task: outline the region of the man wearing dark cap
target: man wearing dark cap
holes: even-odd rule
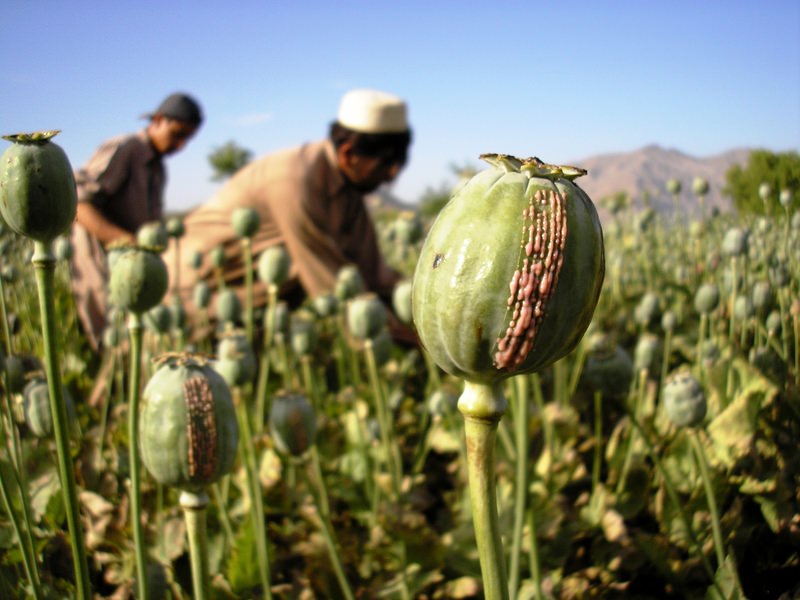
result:
[[[112,242],[135,240],[136,231],[145,223],[162,219],[163,199],[166,177],[163,157],[181,150],[202,124],[202,112],[197,102],[186,94],[176,93],[169,96],[151,113],[144,116],[149,120],[147,126],[137,133],[115,137],[101,145],[83,168],[75,173],[78,198],[77,218],[72,235],[73,248],[72,279],[78,313],[89,341],[95,349],[99,347],[107,311],[106,288],[108,277],[105,249]]]
[[[181,295],[188,312],[192,313],[191,291],[198,279],[205,279],[213,291],[217,285],[209,253],[220,245],[225,251],[224,277],[227,286],[241,291],[244,272],[240,241],[231,227],[231,215],[237,209],[245,207],[258,211],[261,225],[251,240],[254,257],[273,245],[284,245],[290,255],[292,264],[289,281],[280,290],[281,296],[293,300],[332,291],[340,268],[350,264],[357,267],[367,287],[389,304],[394,285],[401,278],[381,257],[373,224],[364,203],[364,195],[396,178],[406,161],[411,138],[405,102],[394,95],[374,90],[352,90],[342,97],[336,121],[331,125],[328,138],[271,154],[251,162],[234,175],[214,197],[188,214],[184,220],[185,234],[181,239],[179,260]],[[176,281],[174,249],[172,245],[164,257],[172,279]],[[267,290],[256,280],[255,306],[264,305]],[[193,256],[199,253],[204,259],[199,268],[192,264]]]

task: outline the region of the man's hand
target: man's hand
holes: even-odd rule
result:
[[[100,241],[103,246],[107,246],[110,242],[121,241],[135,243],[136,239],[135,235],[130,232],[115,225],[106,218],[91,204],[87,202],[79,202],[77,206],[77,213],[76,220],[82,226],[92,235]]]

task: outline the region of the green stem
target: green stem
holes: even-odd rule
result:
[[[602,421],[602,411],[603,399],[601,391],[595,390],[594,395],[594,445],[592,475],[592,494],[596,491],[600,481],[603,442]]]
[[[738,274],[737,269],[737,259],[735,256],[731,258],[731,293],[729,309],[729,342],[733,347],[735,340],[735,307],[737,295],[738,282],[737,279]]]
[[[174,237],[175,243],[174,270],[174,278],[173,295],[176,297],[180,297],[180,239],[178,236]]]
[[[696,364],[702,364],[702,352],[705,339],[705,332],[708,327],[709,317],[707,313],[703,312],[700,317],[698,338],[696,350]],[[701,378],[701,383],[705,384],[705,368],[700,368]],[[663,386],[665,381],[663,378],[660,385]]]
[[[0,311],[2,318],[3,335],[6,355],[8,356],[12,355],[13,350],[8,322],[7,310],[4,285],[2,277],[0,277]]]
[[[428,351],[423,348],[421,350],[428,375],[428,380],[425,389],[426,393],[427,398],[433,391],[441,388],[441,378],[438,367],[430,355]]]
[[[19,517],[11,502],[12,494],[9,493],[9,483],[6,479],[4,470],[0,469],[0,496],[10,519],[21,553],[24,569],[34,595],[37,600],[43,597],[42,594],[39,573],[30,532],[31,526],[30,520],[26,517],[26,526],[24,538]],[[19,487],[19,481],[15,476],[16,483]],[[0,427],[0,435],[2,432],[2,427]]]
[[[371,339],[365,341],[364,353],[367,365],[368,375],[372,389],[383,448],[388,468],[392,481],[395,499],[400,498],[402,471],[397,453],[398,449],[393,442],[393,432],[392,423],[389,417],[388,410],[376,363]]]
[[[56,260],[51,251],[51,243],[35,241],[32,261],[35,267],[38,289],[45,357],[45,363],[59,470],[65,509],[72,548],[76,585],[76,596],[88,600],[91,596],[88,567],[79,510],[79,505],[69,444],[68,419],[61,380],[59,362],[56,347],[56,319],[54,305],[54,277]]]
[[[253,344],[254,334],[254,322],[253,271],[252,248],[251,240],[248,236],[241,239],[245,270],[245,288],[246,292],[245,305],[245,322],[247,339],[249,343]]]
[[[217,512],[225,534],[228,545],[232,547],[235,542],[235,536],[228,513],[219,482],[212,484],[211,489],[215,504],[217,505]]]
[[[579,384],[587,352],[586,345],[583,341],[579,343],[574,355],[574,360],[572,366],[567,392],[569,398],[574,397]]]
[[[699,465],[711,518],[712,532],[718,565],[720,568],[724,563],[725,555],[720,523],[719,514],[712,482],[711,480],[707,458],[698,430],[692,429],[689,436]]]
[[[273,339],[273,335],[275,324],[278,288],[273,284],[269,284],[268,291],[267,310],[261,352],[259,374],[257,385],[256,408],[256,421],[255,426],[256,432],[260,434],[263,430],[265,419],[267,390],[271,366],[269,353]]]
[[[521,375],[514,378],[513,382],[516,387],[516,404],[514,412],[514,425],[516,446],[514,524],[509,571],[509,598],[516,598],[518,590],[522,541],[528,491],[528,449],[529,445],[528,426],[528,409],[529,383],[527,375]]]
[[[243,457],[248,488],[251,496],[250,509],[253,529],[256,542],[256,549],[264,598],[272,599],[270,576],[270,561],[264,521],[263,500],[258,475],[257,461],[249,419],[245,405],[240,396],[240,389],[236,387],[234,392],[241,433],[239,440],[243,447]]]
[[[530,534],[529,565],[534,586],[534,597],[538,600],[542,600],[544,597],[541,585],[541,569],[536,521],[536,509],[533,502],[530,502],[527,513],[528,527]]]
[[[467,462],[470,496],[476,540],[480,560],[485,600],[508,600],[508,583],[505,570],[505,562],[499,528],[495,487],[495,452],[497,425],[508,407],[502,392],[501,384],[497,383],[493,385],[467,381],[457,406],[464,417],[467,452]]]
[[[139,431],[138,422],[141,370],[142,340],[143,336],[142,315],[131,311],[128,318],[128,330],[131,344],[129,389],[128,400],[128,421],[131,499],[131,519],[134,540],[139,599],[147,600],[148,594],[146,579],[146,559],[144,535],[141,520],[141,468],[139,452]]]
[[[316,486],[312,485],[312,490],[315,486],[317,490],[316,496],[320,518],[320,529],[327,548],[336,577],[344,597],[348,600],[354,600],[354,596],[344,571],[336,544],[335,534],[330,517],[330,511],[327,491],[320,465],[319,457],[316,445],[311,448],[310,453]]]
[[[103,454],[109,414],[115,386],[115,382],[118,382],[118,371],[122,372],[121,359],[118,366],[118,360],[120,352],[117,348],[112,348],[107,351],[107,359],[112,363],[108,372],[108,379],[103,392],[103,396],[100,407],[100,422],[97,440],[97,457],[101,465],[105,465],[105,461]]]
[[[545,414],[546,410],[541,384],[541,379],[539,373],[535,373],[531,376],[533,391],[533,397],[540,419],[544,437],[544,445],[548,454],[546,485],[547,489],[549,489],[552,477],[552,466],[554,461],[555,445],[555,435],[552,424]]]
[[[672,338],[672,331],[668,330],[665,335],[665,339],[663,348],[662,361],[660,373],[660,385],[663,385],[668,372],[669,362],[671,352]]]
[[[616,488],[616,494],[621,494],[625,486],[629,470],[633,460],[636,442],[637,430],[630,431],[627,437],[623,462],[618,478]],[[633,407],[626,406],[632,419],[638,421],[644,402],[644,397],[647,375],[646,369],[641,369],[637,375],[637,380],[635,384],[634,401]]]
[[[794,346],[794,361],[795,383],[800,385],[800,319],[797,315],[793,315]]]
[[[283,332],[275,332],[273,343],[281,366],[281,373],[283,389],[288,391],[289,390],[295,389],[295,374],[291,363],[285,336]]]
[[[210,597],[210,590],[206,514],[206,509],[209,502],[209,498],[206,492],[195,493],[183,491],[180,496],[179,502],[184,514],[189,544],[193,590],[193,599],[198,600],[205,600]]]
[[[303,355],[300,359],[302,370],[303,383],[304,387],[313,407],[316,409],[321,405],[317,397],[317,393],[313,371],[311,361],[311,357],[308,355]]]
[[[721,595],[721,591],[715,579],[715,573],[698,540],[692,527],[692,523],[688,516],[668,473],[648,436],[641,425],[633,414],[629,410],[628,415],[631,423],[643,441],[652,460],[660,474],[666,491],[670,499],[677,510],[686,531],[710,579],[717,590]]]

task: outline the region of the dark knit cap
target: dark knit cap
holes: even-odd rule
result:
[[[201,125],[203,118],[201,108],[197,102],[187,94],[179,93],[173,93],[164,100],[162,102],[155,111],[146,115],[149,119],[158,114],[168,118],[185,122],[194,125]]]

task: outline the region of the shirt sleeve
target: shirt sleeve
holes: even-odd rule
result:
[[[100,146],[85,166],[76,173],[76,183],[79,202],[89,202],[99,207],[105,205],[124,185],[130,174],[131,153],[129,144],[113,141],[109,141]]]

